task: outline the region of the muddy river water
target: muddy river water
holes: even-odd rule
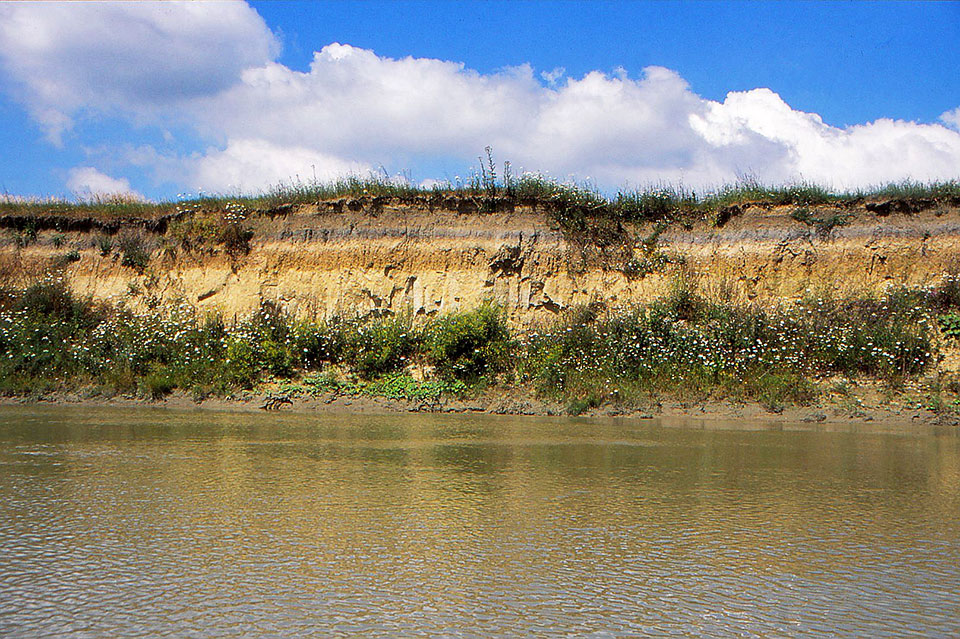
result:
[[[842,430],[719,423],[448,416],[278,415],[122,409],[1,407],[0,412],[0,636],[638,636],[960,636],[960,435],[952,428],[852,426]]]

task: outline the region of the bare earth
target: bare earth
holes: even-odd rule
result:
[[[710,400],[690,402],[660,401],[643,408],[623,408],[608,404],[588,411],[570,419],[613,417],[641,421],[656,419],[661,423],[694,419],[709,423],[764,427],[802,424],[847,427],[863,424],[897,429],[917,425],[960,426],[960,414],[955,410],[934,410],[922,407],[922,402],[905,393],[888,399],[876,388],[862,387],[848,396],[824,396],[810,406],[765,407],[758,404]],[[467,399],[444,399],[436,404],[374,397],[326,394],[313,397],[297,398],[275,410],[300,414],[363,414],[378,415],[408,413],[482,414],[528,416],[566,416],[563,405],[542,400],[521,390],[499,388],[478,397]],[[93,397],[72,393],[55,393],[38,397],[1,397],[0,405],[77,405],[97,407],[157,408],[186,411],[265,412],[264,405],[271,392],[248,393],[234,398],[210,398],[197,402],[188,393],[175,392],[163,400],[150,400],[129,396]]]

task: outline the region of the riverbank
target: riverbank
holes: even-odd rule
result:
[[[795,303],[766,307],[709,298],[689,280],[677,280],[670,296],[614,313],[584,306],[562,314],[553,324],[511,330],[501,309],[490,305],[415,322],[413,315],[335,318],[319,322],[298,319],[269,304],[252,317],[229,324],[220,317],[182,312],[173,316],[139,315],[123,308],[78,299],[59,281],[42,281],[4,298],[0,310],[0,394],[11,396],[91,399],[129,396],[158,401],[178,392],[187,393],[193,402],[249,400],[267,393],[266,409],[302,405],[513,414],[646,415],[668,410],[744,416],[756,412],[825,421],[829,413],[806,410],[833,401],[836,415],[868,416],[866,409],[902,415],[904,410],[929,410],[947,419],[960,408],[956,326],[960,304],[960,278],[950,276],[929,289],[891,289],[884,296],[853,298],[810,297]]]
[[[562,403],[548,401],[517,389],[494,389],[470,398],[443,398],[433,403],[395,398],[355,396],[330,393],[307,397],[290,397],[290,403],[283,403],[272,409],[264,408],[282,394],[277,383],[255,391],[249,391],[233,397],[211,397],[200,399],[179,390],[157,400],[132,395],[107,397],[75,392],[54,392],[30,396],[0,397],[0,406],[99,407],[185,411],[311,415],[385,415],[411,413],[520,416],[525,417],[616,418],[640,422],[655,420],[659,423],[693,419],[720,424],[736,424],[743,427],[805,424],[811,426],[848,428],[866,424],[894,429],[917,425],[960,427],[960,410],[929,394],[919,387],[893,394],[888,390],[868,383],[853,387],[842,393],[826,393],[809,406],[789,405],[774,410],[757,402],[735,402],[719,400],[685,402],[673,400],[658,401],[647,406],[627,407],[612,405],[588,408],[574,417]]]
[[[811,187],[739,187],[705,199],[667,190],[602,199],[588,192],[535,180],[523,186],[487,185],[447,192],[367,191],[362,182],[323,200],[303,192],[288,200],[207,199],[167,206],[123,203],[43,209],[43,204],[8,204],[0,220],[9,233],[0,246],[0,396],[90,401],[111,397],[217,406],[237,411],[269,394],[277,408],[323,410],[441,411],[549,415],[709,415],[740,419],[951,419],[960,406],[960,186],[954,183],[839,196]]]

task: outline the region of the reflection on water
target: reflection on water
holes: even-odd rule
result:
[[[0,634],[119,636],[274,634],[293,635],[670,635],[957,635],[960,631],[960,439],[955,431],[908,433],[734,430],[663,427],[656,423],[422,416],[271,416],[107,410],[2,408],[0,417]]]

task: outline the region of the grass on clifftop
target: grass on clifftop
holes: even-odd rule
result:
[[[305,182],[297,180],[257,194],[183,196],[174,202],[151,202],[120,195],[73,201],[58,198],[40,199],[0,195],[0,215],[82,217],[104,220],[140,219],[149,220],[180,212],[223,209],[229,205],[241,205],[253,212],[271,211],[281,206],[311,204],[345,198],[425,198],[439,202],[449,198],[474,198],[482,204],[496,200],[548,206],[555,211],[574,211],[628,221],[659,220],[708,216],[740,203],[759,202],[781,205],[841,205],[859,200],[960,201],[960,180],[924,183],[909,180],[863,190],[836,192],[814,184],[802,183],[774,186],[747,179],[711,190],[699,191],[675,185],[660,185],[620,191],[608,196],[592,186],[558,181],[538,173],[511,174],[508,162],[499,169],[490,158],[468,180],[420,186],[403,179],[391,179],[378,175],[348,177],[330,182]]]
[[[663,398],[752,400],[776,411],[785,405],[810,403],[818,393],[818,380],[825,377],[866,378],[892,386],[920,375],[935,358],[938,341],[955,338],[960,297],[960,277],[946,277],[939,286],[927,289],[895,289],[880,297],[834,298],[820,295],[769,309],[704,298],[692,281],[678,280],[671,294],[652,303],[615,312],[573,308],[554,323],[525,331],[509,331],[501,310],[488,306],[414,323],[410,316],[333,318],[317,322],[294,319],[269,304],[250,318],[229,326],[217,316],[199,316],[185,307],[169,316],[137,315],[122,309],[76,298],[56,279],[39,282],[22,291],[7,291],[0,300],[0,393],[22,395],[68,390],[160,398],[178,388],[199,398],[253,389],[266,380],[279,380],[288,392],[358,394],[433,401],[445,394],[464,394],[489,385],[530,389],[567,406],[571,414],[602,405],[637,407]]]

